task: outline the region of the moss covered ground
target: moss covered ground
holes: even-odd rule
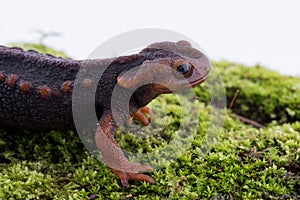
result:
[[[284,76],[260,66],[249,67],[224,61],[214,63],[221,73],[227,92],[227,101],[229,103],[238,89],[239,94],[232,108],[226,115],[226,119],[223,127],[214,129],[218,134],[219,138],[207,154],[203,156],[201,149],[203,142],[203,137],[210,127],[212,110],[209,100],[208,92],[205,84],[194,89],[194,93],[198,96],[196,106],[200,110],[198,118],[199,122],[189,131],[196,133],[191,143],[178,158],[165,167],[149,173],[156,181],[156,185],[151,185],[141,182],[133,182],[130,189],[122,188],[117,177],[111,173],[109,169],[87,152],[76,133],[51,131],[46,133],[30,132],[22,130],[14,131],[0,129],[0,199],[300,199],[300,79]],[[179,123],[186,123],[181,121],[182,115],[190,114],[184,112],[175,95],[162,95],[149,105],[154,111],[156,118],[153,123],[153,129],[141,138],[133,134],[132,130],[121,129],[117,132],[116,136],[122,148],[135,152],[152,152],[161,147],[167,145],[176,136]],[[258,128],[240,121],[236,113],[263,124],[266,128]],[[184,102],[192,101],[186,96],[180,95]],[[152,135],[155,131],[160,133]]]

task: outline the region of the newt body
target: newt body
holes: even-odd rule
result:
[[[95,99],[95,108],[99,122],[99,125],[95,134],[95,142],[103,157],[104,161],[121,180],[123,186],[129,187],[128,180],[144,180],[154,184],[154,179],[139,172],[150,171],[151,167],[135,163],[129,163],[119,146],[114,139],[114,134],[118,127],[118,124],[112,115],[111,100],[113,90],[117,86],[125,91],[130,90],[134,91],[129,103],[129,113],[125,116],[121,109],[116,115],[119,121],[126,121],[126,116],[136,116],[146,125],[150,122],[142,113],[146,112],[151,113],[145,106],[158,95],[189,88],[200,84],[206,79],[210,70],[210,64],[208,58],[199,51],[191,47],[188,42],[182,41],[176,43],[166,42],[152,44],[137,54],[115,58],[111,60],[98,83],[88,78],[81,80],[82,89],[97,84]],[[51,130],[75,130],[72,112],[72,93],[76,76],[81,66],[100,67],[108,60],[73,60],[54,57],[50,55],[42,55],[34,51],[24,51],[18,48],[9,48],[0,46],[0,127],[7,128],[17,128],[42,131]]]

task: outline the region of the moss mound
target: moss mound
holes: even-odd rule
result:
[[[195,88],[195,92],[202,101],[195,103],[200,112],[197,124],[190,129],[186,135],[192,132],[196,133],[190,144],[175,161],[166,167],[149,173],[157,181],[156,186],[141,182],[132,182],[132,187],[128,190],[121,187],[118,179],[100,162],[87,153],[76,133],[70,132],[58,132],[54,131],[43,133],[21,131],[0,130],[0,199],[300,199],[300,125],[299,121],[300,115],[299,79],[283,76],[259,66],[248,68],[244,66],[223,61],[215,63],[220,69],[227,89],[229,103],[238,88],[240,92],[232,111],[252,119],[268,125],[265,129],[258,129],[245,124],[238,120],[234,113],[228,114],[223,128],[214,127],[215,132],[219,133],[219,138],[209,153],[204,156],[201,149],[205,134],[210,127],[212,107],[207,103],[209,98],[205,85]],[[150,104],[156,116],[151,130],[141,131],[143,138],[133,134],[135,130],[122,128],[117,132],[116,137],[123,149],[138,153],[152,152],[168,144],[177,136],[180,123],[194,123],[194,121],[180,120],[191,113],[181,108],[176,95],[163,95]],[[182,95],[183,102],[191,101],[191,97]],[[160,134],[150,135],[154,132]]]
[[[294,122],[300,120],[300,78],[279,75],[279,73],[265,68],[259,65],[252,67],[247,67],[243,65],[223,61],[214,63],[220,70],[225,83],[228,103],[229,104],[238,89],[239,91],[239,95],[234,105],[233,110],[235,112],[242,115],[264,124],[272,122],[276,124],[281,124],[287,122]]]

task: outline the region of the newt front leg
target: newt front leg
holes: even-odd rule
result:
[[[128,181],[133,180],[139,180],[146,181],[152,184],[156,183],[152,178],[146,175],[140,173],[148,171],[152,171],[153,169],[152,167],[147,165],[143,165],[139,163],[130,163],[117,143],[114,138],[114,134],[118,127],[112,117],[111,113],[108,112],[103,115],[99,122],[99,125],[96,132],[95,137],[96,144],[102,155],[104,163],[111,169],[113,173],[119,177],[123,186],[127,188],[130,187]]]
[[[150,123],[151,122],[153,121],[154,117],[153,113],[151,109],[149,107],[145,106],[145,107],[140,108],[134,115],[127,120],[127,125],[131,125],[133,120],[133,119],[137,119],[137,120],[141,121],[144,126],[148,126]],[[149,117],[145,115],[146,114],[150,115],[149,116]]]

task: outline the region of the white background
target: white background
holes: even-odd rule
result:
[[[300,2],[296,0],[253,0],[249,1],[229,0],[211,0],[207,1],[193,0],[150,0],[116,0],[104,1],[96,0],[92,1],[56,0],[47,1],[37,0],[8,0],[0,2],[0,44],[4,45],[15,41],[38,42],[39,36],[35,31],[40,30],[47,32],[56,32],[62,34],[58,37],[51,37],[43,41],[48,45],[66,51],[69,56],[78,59],[84,59],[101,43],[113,36],[126,31],[141,28],[158,28],[169,29],[186,35],[201,45],[212,59],[225,59],[249,65],[261,64],[265,66],[279,71],[284,74],[300,75],[300,37]]]

